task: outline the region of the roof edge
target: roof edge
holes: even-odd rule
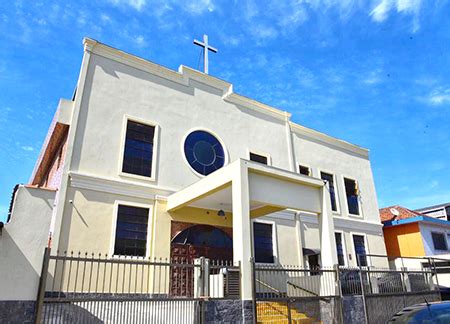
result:
[[[83,38],[84,50],[116,61],[123,64],[145,71],[178,83],[187,86],[189,85],[189,80],[194,80],[221,90],[223,94],[222,98],[231,103],[238,104],[250,109],[256,110],[270,116],[284,121],[289,123],[295,132],[315,140],[332,145],[335,147],[346,150],[365,158],[368,158],[369,150],[359,146],[292,122],[290,121],[291,113],[281,110],[258,101],[236,93],[233,90],[233,84],[216,77],[209,75],[186,66],[181,65],[177,71],[151,61],[115,48],[88,37]]]
[[[383,222],[383,227],[388,227],[402,225],[419,222],[434,223],[450,227],[450,221],[438,219],[433,217],[427,216],[415,216],[417,217],[405,218],[407,219],[394,220]]]
[[[301,125],[293,122],[289,122],[294,132],[303,136],[317,140],[334,146],[343,149],[367,159],[369,158],[369,149],[351,143],[337,138],[307,127]]]

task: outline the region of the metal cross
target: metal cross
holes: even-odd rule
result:
[[[204,73],[207,74],[208,74],[208,52],[211,51],[215,53],[219,52],[218,51],[216,48],[209,46],[208,41],[208,37],[207,35],[203,35],[203,42],[199,41],[195,39],[193,43],[203,48],[203,52],[204,60],[203,58],[204,64]]]

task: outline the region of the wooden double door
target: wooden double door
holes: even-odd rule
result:
[[[221,230],[215,227],[206,225],[194,225],[175,236],[171,244],[171,274],[170,291],[172,296],[181,296],[192,297],[194,290],[194,267],[185,265],[192,265],[195,259],[202,257],[210,259],[212,264],[219,264],[222,262],[232,262],[233,258],[232,247],[232,240],[228,234]]]

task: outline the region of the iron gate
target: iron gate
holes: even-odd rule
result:
[[[315,323],[339,320],[341,318],[340,309],[339,277],[335,268],[327,269],[306,269],[292,266],[266,265],[257,264],[253,263],[254,285],[254,294],[255,298],[254,311],[256,323],[269,323],[273,322],[282,323]]]

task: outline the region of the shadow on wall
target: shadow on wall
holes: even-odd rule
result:
[[[52,321],[63,323],[90,323],[94,324],[99,323],[105,323],[105,321],[101,319],[94,315],[92,309],[87,309],[81,306],[75,304],[67,303],[45,303],[43,311],[43,317],[46,322],[54,322]],[[109,319],[113,321],[113,318]]]
[[[0,237],[0,301],[33,301],[36,299],[44,251],[47,244],[53,206],[55,191],[43,189],[20,186],[16,194],[10,222],[6,224]]]

